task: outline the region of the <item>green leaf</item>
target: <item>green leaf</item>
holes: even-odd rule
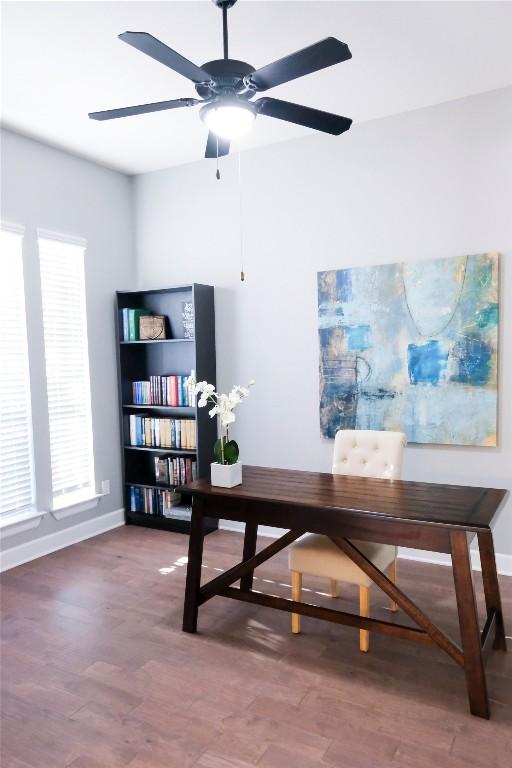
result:
[[[222,444],[221,439],[217,439],[214,445],[214,456],[217,463],[222,464]]]
[[[237,462],[239,455],[239,449],[237,443],[233,440],[227,441],[225,437],[217,439],[214,445],[214,456],[217,463],[222,464],[233,464]],[[222,444],[224,444],[224,449],[222,453]]]
[[[226,464],[234,464],[237,462],[239,455],[239,449],[238,445],[235,440],[231,440],[226,442],[224,446],[224,459]]]

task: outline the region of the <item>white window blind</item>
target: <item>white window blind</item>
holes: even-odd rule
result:
[[[48,401],[53,502],[55,508],[75,499],[94,495],[94,475],[92,429],[84,269],[85,247],[54,239],[39,237],[39,246]]]
[[[33,462],[27,335],[25,307],[22,248],[22,235],[1,228],[0,233],[0,441],[0,514],[4,517],[27,511],[34,503]]]

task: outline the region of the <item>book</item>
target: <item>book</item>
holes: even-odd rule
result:
[[[181,502],[181,494],[169,489],[163,489],[149,488],[137,486],[129,486],[130,507],[130,511],[133,512],[163,517],[168,516],[179,516],[179,506]]]
[[[120,341],[131,341],[140,340],[140,334],[139,321],[141,316],[147,314],[147,310],[124,308],[120,311],[119,321]]]
[[[194,419],[182,419],[154,418],[147,415],[132,414],[129,418],[129,444],[138,447],[156,447],[194,450],[196,446],[196,427]]]
[[[195,380],[190,376],[172,374],[164,376],[156,375],[149,376],[149,381],[134,381],[131,383],[132,393],[132,403],[138,405],[163,405],[175,407],[183,407],[195,405],[194,382]]]
[[[155,467],[155,481],[158,483],[170,484],[171,480],[169,473],[169,461],[165,458],[159,457],[155,457],[154,461]]]
[[[129,338],[129,310],[125,308],[122,311],[122,321],[123,331],[122,340],[126,342]]]
[[[191,457],[164,457],[160,456],[154,458],[154,463],[155,483],[178,487],[192,481],[197,476],[197,468],[196,459]]]
[[[139,326],[139,318],[143,315],[147,315],[147,310],[135,309],[129,309],[128,312],[128,340],[132,341],[140,339]]]

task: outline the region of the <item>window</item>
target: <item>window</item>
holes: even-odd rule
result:
[[[1,228],[0,233],[0,257],[2,266],[0,284],[0,512],[3,521],[13,516],[28,512],[34,503],[33,460],[27,334],[25,306],[22,248],[22,234]]]
[[[81,245],[40,236],[38,241],[40,261],[44,336],[47,382],[53,504],[54,510],[94,495],[94,474],[92,428],[84,270],[85,243]]]

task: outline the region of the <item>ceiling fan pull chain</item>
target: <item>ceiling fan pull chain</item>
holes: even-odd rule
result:
[[[240,277],[241,283],[245,281],[244,265],[243,240],[243,233],[242,210],[242,190],[241,167],[241,152],[239,149],[238,156],[238,175],[239,197],[239,216],[240,238],[240,246],[241,268]]]
[[[216,176],[217,180],[220,180],[221,176],[220,177],[219,162],[219,149],[218,134],[216,137],[216,162],[217,166],[216,171]]]

